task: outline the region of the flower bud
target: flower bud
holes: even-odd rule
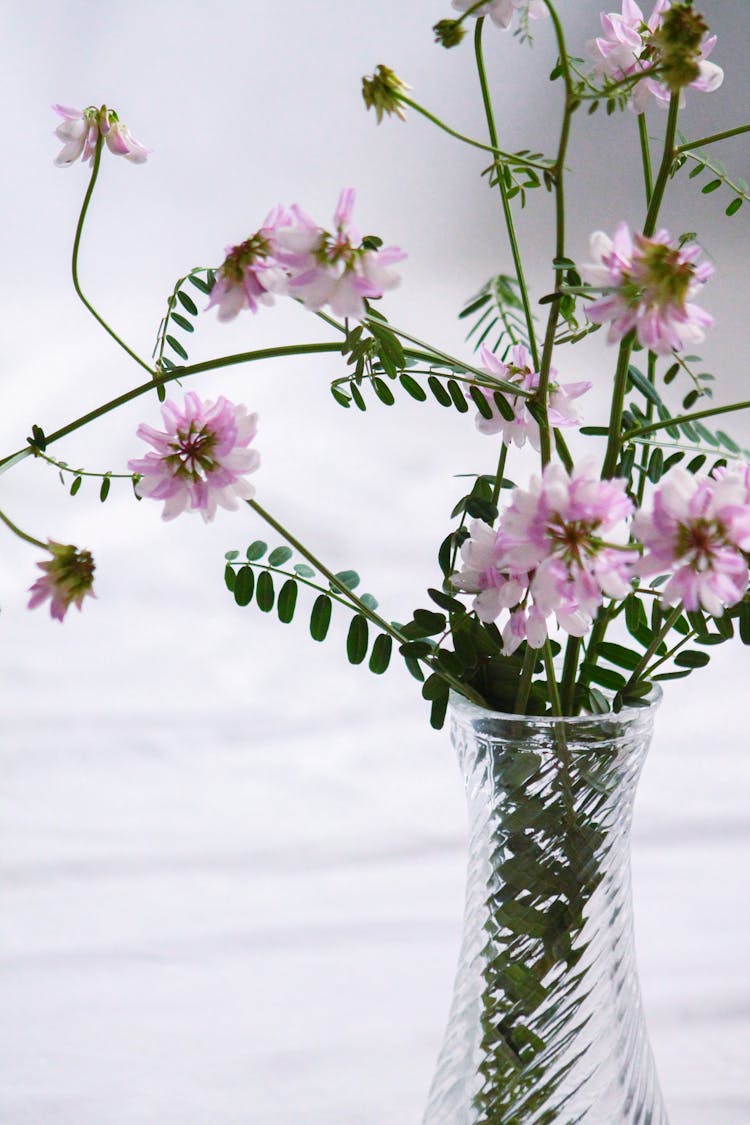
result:
[[[399,98],[412,88],[405,83],[389,68],[381,64],[377,66],[373,75],[362,79],[362,94],[366,107],[375,109],[378,124],[382,121],[383,115],[397,115],[401,120],[405,120],[405,114]]]
[[[445,19],[435,24],[433,28],[437,42],[441,44],[446,48],[451,48],[459,45],[467,32],[459,20]]]

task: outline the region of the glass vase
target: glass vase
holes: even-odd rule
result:
[[[469,853],[464,932],[449,1021],[423,1125],[574,1125],[666,1125],[667,1121],[644,1023],[634,954],[629,839],[635,789],[650,740],[658,691],[645,706],[605,715],[562,719],[511,716],[485,710],[454,696],[449,725],[465,782],[469,815]]]

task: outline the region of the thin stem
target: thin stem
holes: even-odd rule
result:
[[[71,266],[72,278],[75,291],[82,302],[89,312],[122,349],[137,363],[148,372],[153,374],[152,368],[129,347],[103,318],[85,296],[80,285],[78,274],[78,260],[80,245],[87,213],[99,173],[103,142],[102,133],[98,133],[91,175],[79,217],[73,245]]]
[[[733,137],[750,131],[750,124],[746,124],[741,126],[706,136],[697,140],[684,143],[677,147],[676,153],[679,154],[719,141]]]
[[[608,441],[602,471],[602,479],[610,479],[614,474],[624,439],[621,433],[622,418],[625,396],[627,391],[629,362],[635,338],[635,331],[631,329],[621,341],[615,375],[610,414]]]
[[[534,667],[538,658],[538,651],[530,647],[527,643],[514,705],[514,712],[519,715],[525,715],[529,697]]]
[[[569,636],[566,647],[561,685],[561,703],[562,713],[566,715],[573,715],[577,667],[581,649],[582,641],[580,637]]]
[[[496,161],[497,182],[500,193],[504,217],[515,271],[525,315],[530,350],[535,370],[537,369],[539,360],[529,295],[515,229],[513,216],[502,166]],[[493,109],[487,78],[482,46],[483,16],[476,22],[474,42],[476,63],[489,135],[493,149],[498,150],[498,138]]]
[[[671,630],[675,622],[681,615],[683,611],[682,603],[678,603],[667,617],[662,628],[654,638],[636,667],[633,671],[623,691],[637,682],[647,667],[651,659],[667,635]]]
[[[651,454],[648,444],[642,443],[643,447],[640,467],[641,473],[637,486],[636,499],[638,508],[642,507],[647,477],[646,475]],[[648,352],[648,378],[651,385],[655,386],[656,372],[656,353]],[[654,402],[649,398],[646,407],[646,417],[649,422],[654,418]]]
[[[645,426],[638,427],[626,432],[623,436],[623,442],[630,441],[661,429],[680,425],[708,417],[750,409],[750,399],[725,406],[713,407],[663,420],[656,421]]]
[[[489,153],[496,158],[513,164],[517,166],[536,169],[546,172],[550,170],[548,166],[534,161],[525,159],[499,149],[494,138],[491,145],[487,145],[455,130],[429,111],[402,93],[399,97],[399,102],[409,107],[417,112],[450,136],[470,146]]]
[[[31,545],[38,547],[44,550],[49,550],[48,545],[22,531],[19,527],[15,524],[0,510],[0,520],[18,537]]]
[[[653,191],[653,178],[650,147],[648,135],[646,114],[641,112],[638,116],[638,123],[645,191],[647,208],[650,202]]]
[[[494,481],[492,495],[492,504],[497,505],[502,485],[507,457],[508,447],[504,441],[502,441],[500,451],[497,468]]]
[[[685,644],[689,643],[697,634],[697,630],[691,630],[688,634],[681,636],[678,642],[661,657],[657,660],[646,670],[644,678],[650,679],[656,670],[675,656]]]
[[[659,212],[669,178],[672,165],[675,155],[675,141],[679,110],[680,91],[671,95],[661,163],[650,199],[648,210],[642,234],[647,238],[652,236],[655,230]]]
[[[198,364],[177,368],[173,371],[163,374],[122,394],[44,437],[47,445],[51,444],[97,419],[144,394],[152,392],[155,385],[164,384],[187,376],[221,367],[266,359],[305,354],[340,352],[340,345],[331,343],[313,343],[298,345],[290,345],[225,356]],[[28,445],[22,449],[0,460],[0,475],[27,457],[37,452],[35,447]]]

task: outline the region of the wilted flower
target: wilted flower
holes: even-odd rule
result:
[[[434,25],[433,29],[435,36],[436,42],[449,49],[459,45],[465,36],[466,30],[458,20],[448,19],[444,19],[439,21]]]
[[[28,608],[35,608],[49,598],[51,617],[62,622],[70,605],[75,604],[80,611],[85,596],[95,596],[92,589],[95,566],[91,553],[87,550],[79,551],[74,545],[64,545],[50,540],[47,547],[52,558],[36,565],[45,573],[31,585]]]
[[[547,15],[547,8],[542,0],[489,0],[470,14],[476,18],[483,17],[489,15],[492,21],[503,30],[508,28],[516,11],[525,10],[531,19],[539,19]],[[452,0],[452,8],[465,13],[475,4],[477,0]]]
[[[723,82],[723,70],[719,67],[706,61],[716,42],[716,36],[706,36],[707,28],[702,18],[687,4],[671,4],[669,0],[658,0],[647,22],[636,0],[623,0],[622,13],[600,13],[604,35],[589,41],[587,47],[598,75],[617,82],[658,66],[660,72],[658,78],[645,77],[633,85],[630,104],[636,113],[644,112],[651,96],[663,105],[667,105],[671,93],[686,86],[705,92],[714,91]]]
[[[405,114],[400,99],[411,87],[405,83],[389,68],[381,64],[377,66],[373,75],[362,79],[362,93],[366,108],[375,108],[377,123],[381,122],[384,115],[397,115],[401,120],[405,120]]]
[[[225,251],[225,259],[216,276],[207,310],[218,305],[218,320],[223,321],[231,320],[245,307],[255,314],[260,303],[267,305],[273,304],[273,293],[283,293],[286,289],[287,274],[274,257],[274,238],[277,227],[290,223],[289,213],[278,205],[269,213],[260,229],[247,240],[236,246],[228,246]]]
[[[83,110],[54,104],[53,109],[63,120],[54,133],[63,143],[63,148],[55,160],[57,166],[68,166],[80,158],[84,162],[92,163],[100,133],[112,154],[122,155],[132,162],[139,164],[147,160],[148,150],[132,136],[127,126],[120,122],[117,114],[105,106],[100,107],[90,106]]]
[[[240,501],[254,496],[254,487],[245,479],[245,475],[256,470],[260,460],[258,452],[247,448],[257,433],[257,414],[248,415],[245,405],[234,405],[222,396],[216,401],[203,401],[193,392],[187,392],[182,410],[174,402],[168,401],[161,407],[165,430],[159,431],[145,424],[138,426],[137,435],[155,448],[143,458],[129,461],[128,468],[142,477],[136,484],[137,495],[165,501],[162,519],[170,520],[186,510],[199,510],[205,522],[214,518],[218,506],[234,510]]]
[[[587,307],[587,316],[595,323],[611,322],[607,340],[612,344],[634,328],[641,346],[662,354],[694,345],[704,339],[704,329],[713,325],[713,317],[691,301],[714,271],[710,264],[697,262],[701,252],[697,246],[672,247],[669,233],[663,229],[650,238],[637,234],[631,237],[627,223],[618,224],[612,239],[600,230],[591,235],[590,251],[594,261],[581,266],[582,277],[590,285],[610,291]]]
[[[275,235],[275,256],[290,277],[287,292],[315,311],[327,304],[336,315],[361,319],[365,316],[364,299],[376,299],[400,283],[400,276],[390,267],[407,257],[398,247],[381,247],[379,239],[363,239],[351,220],[355,197],[354,189],[348,188],[341,192],[334,217],[335,230],[333,234],[320,227],[295,205],[289,211],[288,224],[277,227]]]
[[[513,397],[502,391],[494,392],[484,386],[479,388],[492,410],[492,417],[486,418],[478,411],[475,419],[476,425],[480,432],[487,434],[501,433],[503,442],[523,447],[527,439],[536,450],[541,449],[539,425],[528,409],[527,399],[521,396]],[[509,362],[502,362],[488,349],[483,345],[480,351],[481,364],[488,374],[515,384],[522,390],[533,391],[538,387],[540,379],[539,372],[534,371],[532,358],[525,345],[515,345],[511,348]],[[548,414],[550,425],[556,428],[577,425],[581,419],[572,402],[591,388],[590,382],[560,384],[556,382],[557,370],[551,367],[549,385]],[[500,413],[494,395],[501,394],[509,404],[513,412],[513,419],[507,419]]]
[[[679,466],[665,475],[655,493],[653,509],[650,513],[639,512],[633,522],[634,532],[643,543],[646,552],[636,567],[641,576],[669,574],[669,580],[663,590],[662,599],[666,605],[683,604],[687,610],[703,609],[715,616],[720,616],[724,609],[741,601],[748,587],[748,567],[744,552],[750,551],[750,504],[746,476],[740,472],[721,474],[720,478],[695,477]]]

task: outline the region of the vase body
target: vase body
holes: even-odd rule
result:
[[[574,1125],[667,1125],[644,1022],[634,955],[629,850],[629,837],[635,788],[649,743],[656,703],[610,715],[559,720],[507,716],[487,711],[455,697],[450,710],[451,733],[465,782],[469,815],[469,859],[463,940],[449,1021],[423,1125]]]

